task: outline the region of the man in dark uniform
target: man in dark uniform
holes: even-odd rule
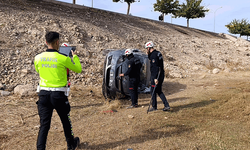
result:
[[[135,58],[133,54],[132,49],[127,49],[126,51],[125,49],[125,54],[128,59],[128,69],[124,74],[120,74],[120,77],[129,75],[129,90],[132,103],[132,105],[126,108],[131,108],[138,107],[138,87],[140,80],[140,75],[141,63],[139,59]]]
[[[161,53],[153,48],[154,46],[153,42],[152,41],[145,43],[145,48],[147,49],[148,57],[150,61],[151,80],[151,86],[152,104],[152,108],[148,110],[150,111],[154,111],[157,110],[157,103],[156,92],[163,102],[164,106],[163,111],[170,111],[170,107],[168,102],[163,92],[162,91],[162,84],[164,80],[165,73],[164,72],[163,58]],[[155,89],[154,94],[153,91],[154,87]],[[158,75],[159,73],[159,77],[157,80]]]

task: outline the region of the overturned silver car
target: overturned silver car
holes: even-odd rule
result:
[[[103,78],[102,91],[103,95],[105,98],[114,99],[119,95],[125,96],[123,97],[129,96],[129,77],[127,76],[123,77],[119,77],[119,74],[124,73],[127,71],[128,65],[128,59],[125,59],[125,54],[124,56],[125,49],[121,50],[104,50],[104,55],[106,52],[106,57],[104,61]],[[137,49],[133,49],[133,51],[134,57],[139,58],[142,65],[140,73],[140,81],[138,89],[138,93],[149,93],[150,91],[150,63],[147,55],[139,50]]]

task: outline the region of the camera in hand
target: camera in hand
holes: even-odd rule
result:
[[[64,46],[60,46],[62,47],[59,47],[59,52],[67,56],[72,57],[73,57],[71,50],[74,51],[76,50],[76,46],[66,46],[68,47]]]

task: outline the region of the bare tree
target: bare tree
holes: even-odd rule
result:
[[[131,3],[133,3],[137,1],[135,0],[113,0],[113,2],[126,2],[128,4],[127,15],[129,15],[130,7]],[[139,3],[139,0],[138,1]]]

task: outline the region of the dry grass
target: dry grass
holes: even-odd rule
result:
[[[240,62],[235,62],[230,60],[226,60],[226,63],[227,67],[231,69],[231,70],[235,70],[237,67],[238,72],[239,70],[242,71],[244,70],[239,68],[242,68],[239,66],[242,66],[242,63]]]
[[[209,62],[205,62],[204,65],[207,69],[212,70],[218,67],[213,63],[215,62],[212,61],[207,61]]]
[[[73,126],[73,130],[76,136],[79,136],[81,140],[80,149],[107,150],[124,150],[131,148],[134,150],[184,150],[237,149],[241,150],[250,148],[249,139],[250,112],[250,106],[248,106],[250,99],[250,89],[248,81],[250,76],[248,72],[239,72],[235,73],[211,75],[212,74],[198,75],[184,79],[166,79],[164,84],[163,89],[173,110],[170,112],[164,112],[160,110],[164,106],[158,97],[158,111],[146,113],[150,99],[150,95],[140,95],[139,102],[141,107],[134,109],[125,109],[131,102],[124,100],[117,100],[109,102],[102,97],[100,87],[94,87],[74,86],[72,88],[70,101],[72,106],[71,115]],[[35,149],[36,140],[38,129],[39,121],[35,104],[36,98],[27,97],[22,99],[17,99],[17,97],[11,96],[4,99],[1,97],[0,109],[2,110],[0,128],[1,132],[0,137],[0,149],[13,150],[31,150]],[[54,113],[48,138],[47,149],[54,150],[61,150],[66,149],[66,144],[61,123],[58,115]],[[132,120],[129,116],[133,116]]]

